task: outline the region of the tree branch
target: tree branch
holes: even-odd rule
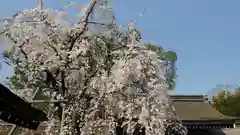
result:
[[[63,60],[62,56],[60,55],[58,51],[54,46],[49,43],[49,41],[44,41],[44,43],[48,45],[52,50],[53,48],[53,50],[59,58],[61,60]]]
[[[24,57],[27,61],[28,59],[27,53],[23,50],[23,47],[26,42],[22,43],[19,47],[21,51],[24,56]]]
[[[65,77],[65,73],[62,69],[60,72],[60,84],[61,82],[60,91],[61,95],[64,97],[66,93],[65,80],[64,81]]]
[[[72,37],[72,41],[70,41],[71,45],[70,43],[69,51],[71,51],[77,39],[86,31],[87,27],[90,14],[92,13],[95,6],[97,2],[97,0],[93,0],[88,9],[88,12],[87,12],[85,17],[83,21],[81,21],[84,23],[83,27],[79,33],[73,38]],[[81,23],[81,22],[78,22],[78,24]]]

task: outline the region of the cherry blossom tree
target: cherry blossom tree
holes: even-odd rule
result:
[[[11,22],[6,22],[1,34],[5,39],[9,41],[8,47],[11,57],[13,67],[24,76],[25,80],[19,91],[21,96],[26,100],[30,100],[35,91],[40,88],[51,97],[51,106],[49,110],[49,116],[48,126],[45,132],[49,135],[59,134],[64,135],[93,135],[97,134],[101,135],[114,135],[119,127],[127,133],[131,135],[138,129],[139,132],[143,131],[148,135],[154,135],[165,134],[166,121],[174,116],[173,109],[170,103],[167,93],[169,86],[168,82],[165,76],[166,72],[166,68],[164,62],[158,58],[157,53],[149,49],[140,41],[136,40],[137,33],[132,31],[132,27],[129,27],[129,31],[122,31],[120,27],[116,24],[111,10],[107,5],[107,0],[93,0],[83,11],[75,23],[67,20],[67,11],[52,12],[48,9],[40,8],[30,9],[26,9],[16,15]],[[100,20],[103,16],[111,19],[104,18],[105,22]],[[185,130],[179,130],[182,134],[186,134]]]

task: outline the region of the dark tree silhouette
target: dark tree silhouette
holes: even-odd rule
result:
[[[6,87],[4,85],[0,84],[0,119],[4,120],[4,121],[9,123],[16,124],[16,125],[31,129],[36,130],[41,122],[43,121],[47,121],[47,115],[42,111],[32,107],[31,104],[25,101],[13,93]]]

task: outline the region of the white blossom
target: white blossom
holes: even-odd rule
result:
[[[155,135],[164,134],[165,129],[164,125],[171,112],[167,112],[169,100],[167,93],[167,83],[164,76],[165,72],[164,65],[157,58],[156,53],[148,50],[143,46],[143,43],[135,41],[134,34],[127,34],[118,29],[119,27],[112,21],[111,27],[87,24],[81,22],[71,23],[67,20],[67,11],[52,13],[47,9],[37,9],[27,9],[23,11],[16,16],[13,23],[5,27],[5,32],[1,35],[12,40],[11,50],[14,60],[19,61],[13,65],[25,74],[29,80],[26,82],[24,90],[29,90],[27,94],[21,95],[30,97],[32,90],[42,87],[46,88],[51,94],[51,99],[59,101],[67,100],[66,104],[61,102],[61,106],[52,105],[49,111],[49,118],[48,127],[45,132],[49,135],[57,134],[66,135],[74,135],[78,133],[82,135],[101,134],[105,135],[116,132],[116,121],[124,117],[124,121],[122,127],[127,128],[127,132],[130,134],[134,132],[136,126],[139,124],[146,129],[147,135]],[[79,20],[85,20],[91,6],[96,8],[93,12],[108,17],[112,15],[109,11],[108,6],[104,6],[99,2],[104,2],[104,0],[98,0],[96,5],[92,3],[84,10],[84,14]],[[62,115],[64,116],[61,121],[63,125],[60,130],[60,124],[55,124],[56,119],[58,121],[62,118],[57,113],[59,109],[63,110]],[[99,19],[100,15],[95,17],[90,15],[89,18],[93,20]],[[126,38],[131,40],[124,41]],[[134,121],[135,117],[139,120]],[[121,32],[123,36],[119,36]]]

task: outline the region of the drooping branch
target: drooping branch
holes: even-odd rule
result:
[[[57,94],[61,94],[61,96],[65,96],[63,95],[64,93],[66,88],[65,87],[64,77],[64,73],[62,70],[61,72],[59,68],[58,68],[55,76],[48,70],[44,70],[44,71],[46,74],[46,78],[45,82],[49,84]],[[61,103],[60,102],[56,102],[55,104],[54,102],[55,107],[57,107],[58,108],[56,114],[57,112],[57,115],[60,120],[62,119],[62,115],[63,111],[61,105]],[[59,76],[60,76],[60,81],[56,78]]]

